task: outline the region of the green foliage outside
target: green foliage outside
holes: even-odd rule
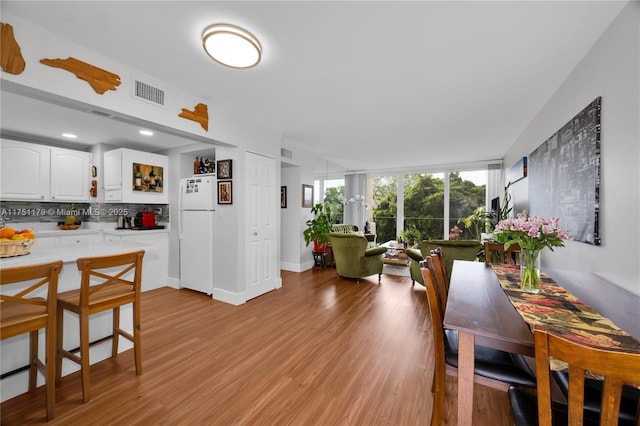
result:
[[[338,199],[339,195],[344,195],[344,186],[337,187],[327,188],[325,191],[325,195],[324,202],[325,206],[329,207],[329,211],[331,212],[331,218],[330,216],[331,223],[343,223],[343,216],[344,214],[342,205]]]
[[[444,180],[429,174],[405,175],[404,212],[404,229],[396,231],[397,203],[397,181],[394,176],[374,177],[374,199],[373,220],[376,222],[378,241],[386,241],[396,239],[401,233],[412,235],[419,235],[418,240],[435,239],[443,239],[444,203]],[[485,196],[485,185],[477,186],[471,181],[463,180],[458,173],[450,173],[450,228],[457,224],[462,231],[460,239],[478,239],[479,235],[474,227],[468,229],[464,225],[464,219],[473,214],[475,210],[484,206]]]

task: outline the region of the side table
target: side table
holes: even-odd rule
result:
[[[319,253],[314,251],[312,252],[314,259],[314,264],[312,270],[315,272],[316,268],[320,268],[325,269],[326,267],[325,261],[325,257],[328,253],[324,252]]]

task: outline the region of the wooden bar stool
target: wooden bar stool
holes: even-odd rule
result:
[[[56,315],[56,296],[58,285],[58,277],[63,265],[62,260],[51,263],[29,266],[6,268],[0,270],[0,283],[2,290],[0,297],[0,335],[2,340],[29,332],[30,336],[29,369],[29,391],[36,389],[38,369],[44,374],[46,379],[46,403],[47,421],[53,420],[55,416],[55,401]],[[41,327],[46,329],[46,352],[44,364],[38,357],[38,331]]]
[[[90,401],[89,316],[109,309],[113,311],[112,357],[117,356],[119,336],[122,336],[133,342],[136,372],[137,376],[142,373],[140,339],[140,300],[142,265],[144,250],[122,254],[79,258],[77,262],[78,270],[82,272],[80,289],[58,294],[57,331],[57,379],[61,376],[62,356],[81,365],[83,398],[84,402]],[[78,314],[80,326],[80,357],[62,348],[63,336],[63,314],[65,309]],[[120,306],[133,303],[133,336],[119,328]]]

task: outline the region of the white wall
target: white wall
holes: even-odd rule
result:
[[[283,141],[282,147],[292,152],[292,158],[287,160],[288,166],[294,166],[281,169],[283,185],[288,185],[288,209],[281,209],[283,214],[281,232],[282,256],[281,269],[299,272],[312,268],[313,264],[312,245],[306,246],[303,235],[303,231],[306,227],[306,221],[312,218],[309,208],[302,208],[302,184],[314,185],[315,175],[315,165],[318,159],[309,151],[292,141]]]
[[[601,246],[596,246],[570,241],[565,246],[551,253],[546,249],[542,256],[543,268],[589,272],[640,296],[640,103],[640,2],[629,2],[613,23],[555,93],[505,155],[504,163],[507,168],[523,156],[527,156],[575,115],[598,96],[602,97],[600,216]],[[513,198],[516,209],[521,210],[527,206],[527,178],[513,185]]]

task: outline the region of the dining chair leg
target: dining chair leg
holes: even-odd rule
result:
[[[55,390],[56,388],[55,384],[56,378],[56,337],[55,320],[52,318],[49,322],[46,332],[46,356],[45,360],[46,364],[46,382],[47,404],[47,420],[50,421],[54,419],[55,415]]]
[[[29,386],[29,391],[32,391],[36,389],[37,381],[38,366],[37,362],[38,354],[38,330],[34,330],[29,333]]]
[[[119,342],[120,332],[119,334],[120,326],[119,328],[120,310],[119,306],[112,309],[113,320],[112,318],[113,329],[112,332],[113,337],[112,344],[112,357],[116,357],[118,353]]]
[[[141,326],[140,319],[140,303],[139,299],[133,303],[133,309],[134,321],[133,328],[134,350],[134,354],[136,370],[136,374],[139,375],[142,373],[141,355],[141,337],[140,330]]]
[[[80,316],[80,334],[81,368],[82,380],[83,400],[86,404],[90,399],[90,374],[89,351],[89,319],[88,314],[82,313]]]
[[[55,380],[57,384],[61,381],[62,370],[63,330],[63,326],[64,310],[59,305],[56,310],[56,334],[55,339],[56,343],[55,364]]]

